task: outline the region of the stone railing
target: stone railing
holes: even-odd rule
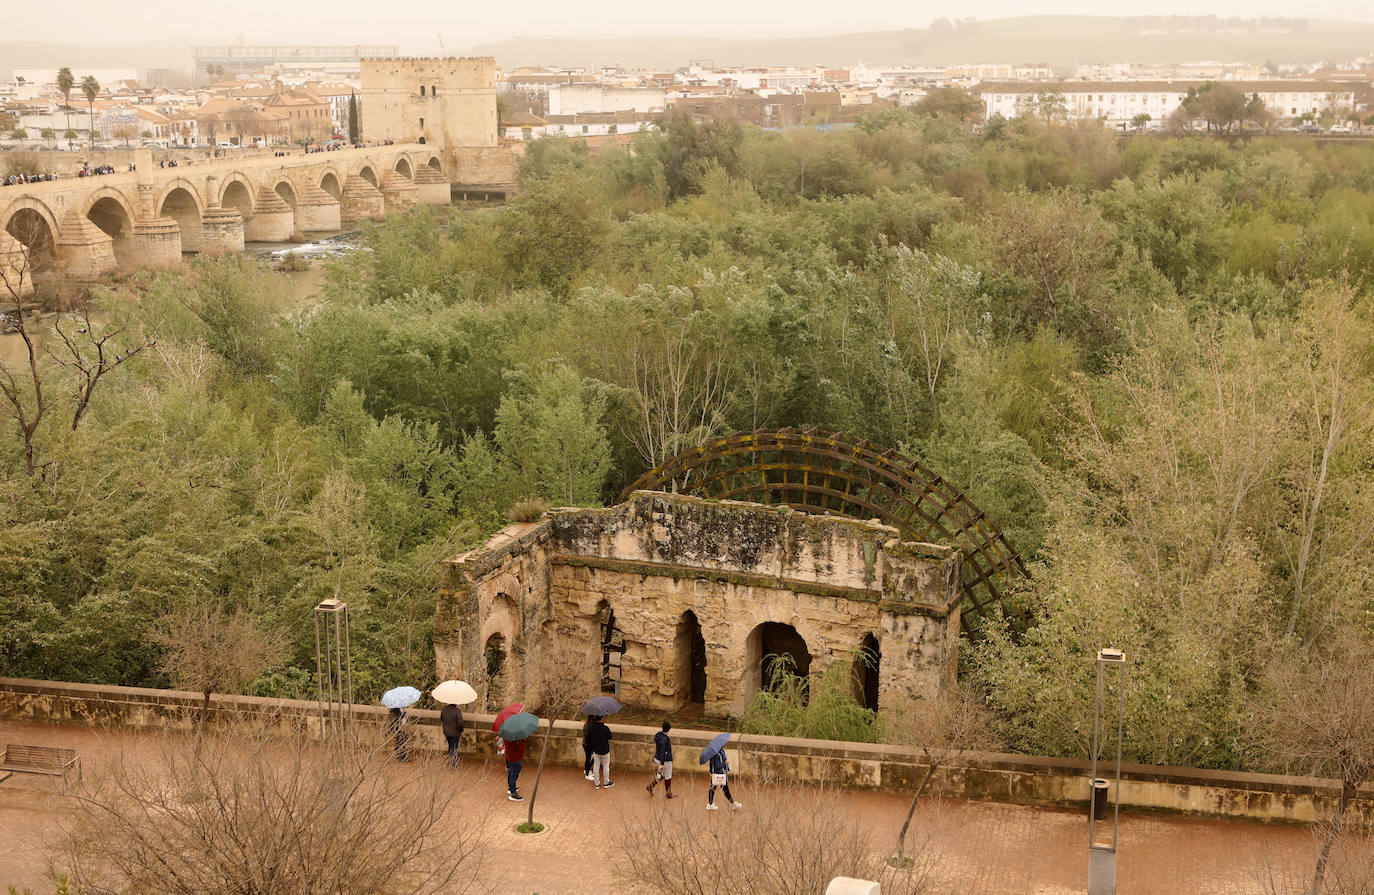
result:
[[[1336,780],[1129,764],[1123,766],[1121,805],[1125,810],[1185,813],[1263,821],[1309,822],[1330,816],[1340,792]],[[848,787],[902,792],[915,790],[926,770],[918,751],[894,746],[747,735],[734,739],[728,752],[734,774],[751,778],[827,782]],[[189,692],[0,678],[0,720],[50,722],[117,729],[189,729],[202,697]],[[970,753],[935,774],[929,791],[954,798],[1045,806],[1087,808],[1089,763],[1079,760],[992,753]],[[319,711],[315,702],[215,695],[210,704],[215,721],[280,712],[310,719]],[[612,724],[615,766],[622,771],[637,768],[650,774],[654,727]],[[555,722],[548,760],[557,765],[582,766],[581,723],[572,720]],[[674,729],[675,772],[704,773],[694,758],[717,731]],[[491,733],[492,714],[469,713],[462,742],[463,753],[495,758],[496,737]],[[436,750],[446,749],[436,711],[411,709],[411,747]],[[378,706],[355,705],[355,718],[364,738],[378,742],[385,734],[386,710]],[[1366,822],[1374,822],[1374,787],[1365,786],[1352,810]],[[530,756],[538,756],[544,730],[531,737]]]

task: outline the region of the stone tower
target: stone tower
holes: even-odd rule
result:
[[[460,58],[418,58],[364,59],[361,63],[362,94],[360,132],[366,141],[418,142],[433,146],[441,152],[465,148],[497,147],[498,143],[496,88],[497,65],[493,57],[468,57]]]

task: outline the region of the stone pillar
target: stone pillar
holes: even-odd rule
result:
[[[202,218],[202,236],[201,251],[206,253],[243,252],[245,241],[245,226],[241,215],[237,209],[216,206],[207,209]]]
[[[134,223],[129,252],[129,263],[141,266],[168,266],[180,263],[182,251],[182,231],[176,220],[168,216],[139,220]]]
[[[0,286],[5,294],[0,294],[0,299],[7,302],[17,296],[20,300],[34,293],[33,272],[24,254],[24,246],[5,230],[0,229]]]
[[[356,223],[366,219],[383,220],[385,212],[385,200],[383,194],[360,176],[354,174],[348,176],[343,184],[340,214],[342,223]]]
[[[59,273],[64,276],[79,280],[94,280],[116,269],[117,265],[112,238],[73,208],[64,217],[54,241],[54,253]]]
[[[341,228],[341,204],[321,188],[307,183],[299,192],[295,211],[296,227],[303,232],[338,232]]]
[[[396,213],[403,213],[415,207],[419,198],[419,191],[414,182],[397,172],[393,171],[387,171],[382,175],[379,185],[380,190],[385,200],[385,210],[387,214]]]
[[[440,173],[427,165],[420,165],[416,170],[414,181],[418,191],[418,201],[423,204],[436,205],[449,205],[451,201],[451,186],[448,180]]]
[[[259,189],[254,205],[254,214],[245,227],[245,237],[247,241],[262,242],[284,242],[290,240],[295,230],[295,215],[292,208],[270,187],[264,186]]]

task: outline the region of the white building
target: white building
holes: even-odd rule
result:
[[[1166,119],[1180,106],[1190,89],[1202,87],[1203,81],[1066,81],[1043,83],[1007,82],[983,82],[974,90],[983,99],[987,116],[1018,117],[1043,96],[1062,95],[1068,117],[1074,120],[1100,120],[1112,126],[1128,123],[1143,113],[1156,123]],[[1355,86],[1350,84],[1289,80],[1263,80],[1246,82],[1225,82],[1249,96],[1257,94],[1272,113],[1280,119],[1296,118],[1306,114],[1320,115],[1324,110],[1349,110],[1354,104]]]
[[[643,114],[663,110],[665,106],[665,93],[661,87],[641,87],[633,88],[604,86],[593,84],[571,84],[554,86],[548,92],[548,115],[573,115],[587,113],[603,113],[630,110]]]

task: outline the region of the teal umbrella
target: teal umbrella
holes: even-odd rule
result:
[[[535,715],[525,712],[521,712],[511,716],[503,722],[498,731],[498,736],[508,742],[513,742],[527,738],[538,728],[539,720]]]

